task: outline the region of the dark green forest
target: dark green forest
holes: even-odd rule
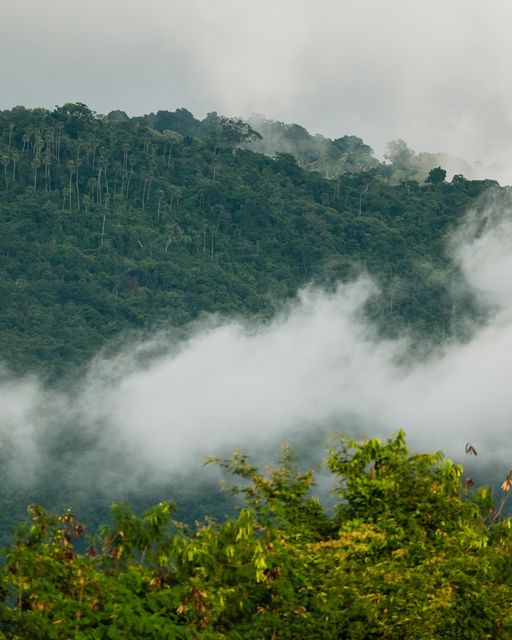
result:
[[[412,358],[453,338],[464,340],[486,312],[475,300],[451,255],[449,239],[471,207],[481,207],[487,195],[506,190],[493,180],[471,180],[457,174],[447,182],[444,168],[430,164],[442,156],[420,159],[398,140],[383,163],[361,139],[349,134],[334,140],[311,135],[303,127],[254,118],[248,122],[211,113],[199,121],[186,108],[131,117],[119,110],[101,116],[81,103],[67,103],[52,110],[18,107],[0,112],[0,357],[5,381],[35,375],[49,391],[79,381],[101,349],[113,355],[128,342],[164,329],[178,332],[207,317],[255,319],[263,324],[308,284],[328,290],[367,274],[378,284],[360,319],[384,339],[408,335]],[[427,638],[511,638],[510,605],[510,519],[504,516],[511,483],[507,476],[501,489],[472,488],[473,481],[441,454],[410,453],[401,432],[387,442],[338,439],[324,462],[337,487],[332,509],[314,497],[315,471],[304,469],[288,447],[267,471],[258,470],[242,452],[216,463],[235,481],[227,495],[201,485],[175,487],[176,509],[153,494],[135,496],[131,507],[118,501],[110,513],[90,495],[72,496],[64,480],[75,453],[88,446],[81,434],[47,444],[56,459],[31,488],[20,487],[5,474],[0,500],[0,539],[7,545],[0,557],[0,638],[180,638],[184,639]],[[0,449],[0,464],[7,465],[9,450]]]
[[[3,170],[0,186],[0,357],[15,374],[37,371],[51,381],[78,370],[107,343],[128,330],[146,330],[166,326],[182,326],[204,314],[271,316],[277,305],[311,282],[325,286],[368,272],[378,283],[383,293],[370,301],[367,314],[386,335],[397,335],[405,330],[434,342],[455,331],[461,315],[477,313],[469,294],[462,292],[457,300],[448,289],[459,274],[446,249],[446,237],[483,192],[497,184],[490,181],[470,181],[456,175],[449,184],[442,180],[422,183],[409,180],[395,185],[390,178],[390,167],[374,160],[364,171],[342,173],[336,180],[328,181],[317,172],[302,169],[294,155],[281,153],[272,158],[249,150],[260,135],[244,122],[211,114],[201,122],[184,109],[131,118],[119,111],[101,117],[82,104],[67,104],[52,111],[19,107],[0,113],[0,159]],[[361,143],[334,146],[331,150],[346,159],[361,153]],[[363,144],[365,156],[372,157],[370,148]]]

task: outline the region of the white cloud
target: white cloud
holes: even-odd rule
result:
[[[154,482],[196,467],[204,455],[225,452],[231,448],[258,449],[275,447],[285,439],[313,441],[316,430],[320,446],[326,429],[332,426],[384,436],[404,427],[413,447],[429,450],[442,449],[459,460],[468,440],[476,446],[484,462],[509,466],[512,447],[510,440],[512,357],[512,270],[509,259],[512,242],[512,207],[508,196],[489,201],[481,211],[469,213],[467,222],[454,241],[454,252],[470,286],[493,311],[486,325],[476,330],[470,342],[448,344],[421,361],[404,359],[408,341],[380,341],[362,319],[361,307],[374,286],[366,279],[340,286],[335,292],[305,290],[272,321],[265,324],[214,319],[191,328],[186,339],[162,333],[145,342],[131,343],[116,359],[98,356],[75,392],[48,392],[33,381],[1,382],[0,395],[3,410],[0,433],[9,454],[11,470],[48,464],[52,443],[67,438],[76,449],[71,477],[90,487],[102,488]],[[90,442],[82,451],[76,444],[78,438]]]
[[[512,64],[509,35],[512,6],[503,0],[485,4],[472,0],[413,2],[406,0],[319,0],[314,4],[301,0],[148,0],[142,5],[133,1],[86,2],[54,0],[44,3],[26,0],[5,6],[0,24],[0,72],[3,82],[1,106],[49,106],[79,99],[102,113],[119,108],[134,114],[185,106],[201,117],[211,110],[245,115],[256,111],[281,120],[298,122],[311,130],[335,137],[355,133],[381,153],[388,139],[404,138],[415,151],[443,151],[488,164],[499,163],[508,166],[512,151],[511,122],[512,86],[507,82]],[[510,180],[512,172],[506,169],[505,179]]]

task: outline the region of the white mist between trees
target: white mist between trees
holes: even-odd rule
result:
[[[5,372],[0,387],[1,420],[0,431],[9,476],[28,485],[41,467],[52,463],[49,443],[87,441],[87,446],[76,450],[72,473],[92,484],[151,482],[195,468],[204,455],[227,452],[232,446],[246,450],[276,445],[287,439],[299,441],[332,426],[350,431],[356,423],[369,435],[386,435],[404,427],[412,447],[430,450],[442,449],[460,460],[466,442],[473,442],[484,460],[510,465],[512,446],[509,435],[512,415],[512,357],[512,207],[502,199],[489,205],[483,213],[469,212],[464,226],[451,240],[451,250],[461,266],[467,283],[491,311],[487,324],[474,330],[471,342],[446,344],[421,361],[406,360],[407,338],[397,341],[380,341],[363,319],[362,306],[375,287],[367,277],[337,288],[334,293],[306,288],[267,325],[216,319],[191,328],[188,337],[178,340],[163,332],[128,347],[114,359],[98,355],[85,378],[73,392],[47,390],[34,378],[11,380]],[[159,354],[143,361],[141,353]]]

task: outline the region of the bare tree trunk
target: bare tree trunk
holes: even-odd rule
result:
[[[101,165],[98,172],[97,185],[97,195],[98,193],[97,199],[97,201],[100,205],[102,201],[101,182],[101,177],[102,169]]]
[[[80,209],[80,194],[79,189],[78,170],[78,165],[77,167],[75,177],[75,183],[77,198],[77,207],[79,211]]]
[[[100,242],[100,247],[103,247],[104,234],[105,230],[106,216],[105,212],[103,215],[102,228]]]

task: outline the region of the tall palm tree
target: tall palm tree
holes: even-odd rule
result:
[[[122,145],[123,157],[123,170],[126,171],[128,170],[128,153],[130,149],[130,148],[129,144],[125,143]]]
[[[58,160],[61,160],[60,159],[62,132],[64,128],[64,123],[60,121],[55,124],[55,128],[57,133],[56,144],[56,155]]]
[[[48,191],[50,190],[51,174],[51,168],[52,160],[51,156],[48,151],[43,158],[43,162],[45,169],[45,190]]]
[[[11,160],[13,165],[12,178],[13,184],[16,180],[16,168],[18,163],[20,159],[20,155],[19,152],[15,151],[11,153]]]
[[[78,158],[76,161],[75,176],[75,185],[77,200],[77,209],[80,210],[80,200],[79,179],[79,172],[78,170],[81,164],[81,162]]]
[[[40,160],[38,158],[34,158],[32,161],[31,166],[33,170],[34,176],[34,189],[37,190],[37,178],[38,170],[41,164]]]
[[[26,130],[23,135],[22,138],[23,145],[22,150],[22,154],[24,154],[26,150],[28,150],[30,143],[30,138],[31,134],[30,130]]]
[[[13,122],[10,122],[9,127],[8,149],[9,151],[11,147],[11,143],[12,135],[13,131],[16,126],[17,125]]]
[[[75,161],[71,160],[67,162],[67,164],[69,176],[69,208],[71,213],[72,201],[72,177],[74,174],[76,170],[76,165]]]
[[[7,191],[8,182],[7,179],[7,167],[9,166],[10,162],[10,158],[8,154],[4,153],[0,155],[0,162],[4,167],[4,184]]]

